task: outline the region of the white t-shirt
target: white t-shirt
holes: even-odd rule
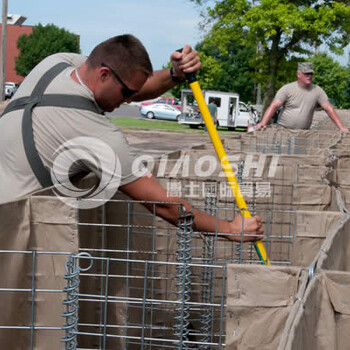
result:
[[[122,133],[113,122],[103,115],[85,110],[71,108],[53,107],[35,107],[32,114],[34,142],[44,166],[49,170],[52,168],[56,151],[67,141],[81,137],[86,137],[103,141],[113,150],[121,165],[121,179],[120,186],[136,180],[138,176],[133,174],[132,169],[134,158]],[[22,121],[23,109],[7,113],[0,118],[0,204],[18,199],[42,188],[32,171],[26,157],[22,139],[21,125]],[[55,94],[69,94],[82,96],[95,102],[93,94],[90,90],[74,81],[71,77],[72,71],[83,64],[87,58],[77,54],[61,53],[47,57],[33,69],[20,86],[13,100],[30,95],[37,82],[45,72],[58,63],[67,62],[70,66],[62,71],[48,86],[44,93]],[[72,168],[73,173],[80,172],[79,165],[84,171],[89,170],[89,162],[82,165],[76,164]]]
[[[312,84],[307,88],[300,87],[297,82],[293,82],[282,87],[277,93],[275,97],[277,99],[283,103],[283,109],[282,113],[279,117],[278,124],[286,128],[293,129],[309,129],[311,125],[315,109],[318,105],[320,106],[329,100],[323,89],[316,85]]]

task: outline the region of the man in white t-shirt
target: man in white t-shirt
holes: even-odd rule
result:
[[[25,79],[0,119],[0,204],[20,199],[39,189],[68,182],[60,182],[61,176],[68,175],[67,179],[93,172],[101,182],[105,181],[105,188],[112,184],[111,191],[118,189],[132,198],[146,202],[145,206],[167,221],[177,225],[179,212],[178,203],[182,204],[188,211],[192,206],[181,198],[169,196],[167,192],[152,175],[135,172],[133,168],[133,156],[120,130],[104,116],[103,111],[111,112],[125,102],[138,101],[154,98],[174,87],[178,83],[186,80],[186,73],[195,73],[201,66],[198,53],[186,44],[181,52],[175,52],[170,56],[172,68],[154,72],[147,52],[141,42],[131,35],[122,35],[111,38],[96,46],[87,58],[76,54],[62,53],[49,56],[36,66]],[[232,221],[220,220],[199,210],[193,209],[195,230],[207,232],[220,232],[230,240],[241,241],[240,235],[232,235],[242,232],[242,224],[245,234],[244,241],[252,241],[259,239],[263,233],[260,217],[242,219],[240,214]],[[84,149],[89,156],[92,149],[98,153],[97,163],[94,155],[85,158]]]
[[[265,129],[269,121],[275,114],[280,107],[284,107],[277,121],[279,127],[291,129],[309,129],[311,125],[315,109],[319,106],[326,112],[341,132],[348,132],[349,130],[343,126],[340,118],[330,103],[326,94],[323,89],[316,85],[312,84],[312,80],[314,72],[311,62],[301,62],[298,64],[297,81],[284,85],[277,93],[274,99],[265,112],[261,122],[256,125],[256,130]]]

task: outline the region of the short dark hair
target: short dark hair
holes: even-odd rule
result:
[[[93,68],[100,67],[102,62],[103,62],[109,65],[114,69],[125,79],[129,79],[134,71],[141,70],[148,77],[153,74],[153,68],[148,54],[145,48],[139,39],[130,34],[125,34],[110,38],[96,46],[92,51],[87,60],[88,67]]]

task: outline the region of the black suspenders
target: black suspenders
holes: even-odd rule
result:
[[[76,95],[54,94],[43,94],[47,87],[57,75],[70,66],[69,64],[63,62],[54,66],[42,76],[34,88],[30,96],[18,98],[10,102],[4,110],[3,115],[15,110],[24,109],[22,120],[22,137],[26,155],[32,170],[39,182],[43,188],[48,187],[53,185],[49,171],[45,168],[36,148],[34,141],[32,123],[32,111],[35,106],[48,106],[69,108],[89,110],[96,113],[101,114],[96,105],[92,100]]]

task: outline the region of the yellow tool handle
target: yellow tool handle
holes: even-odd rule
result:
[[[193,74],[188,74],[187,77],[195,99],[197,102],[202,116],[208,131],[210,137],[227,178],[229,184],[235,197],[236,202],[238,207],[241,211],[242,216],[247,217],[251,217],[249,210],[240,189],[231,166],[229,162],[221,140],[216,129],[203,95],[197,80]],[[270,265],[263,243],[260,241],[255,241],[255,248],[260,259],[265,264]]]

